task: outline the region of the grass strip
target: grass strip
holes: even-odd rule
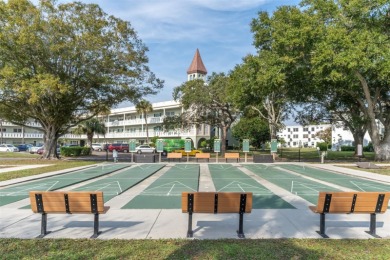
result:
[[[165,239],[161,240],[102,240],[78,239],[74,240],[68,239],[0,239],[0,246],[3,259],[390,259],[390,248],[388,239],[375,239],[359,240],[347,239],[339,240],[311,239],[260,239],[234,240],[230,239],[210,240]]]
[[[35,160],[18,160],[2,161],[1,164],[4,165],[13,165],[17,166],[26,165],[49,164],[52,165],[33,169],[21,170],[17,171],[5,172],[0,174],[0,181],[4,181],[12,179],[30,176],[36,175],[44,173],[62,170],[77,167],[85,166],[95,164],[99,162],[87,161],[79,161],[57,160],[39,160],[33,159]]]

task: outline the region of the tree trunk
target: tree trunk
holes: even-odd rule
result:
[[[379,144],[374,146],[375,156],[375,161],[390,161],[390,140],[385,140],[384,138]],[[390,135],[389,134],[387,139],[390,139]]]
[[[225,154],[227,148],[226,145],[227,133],[228,127],[224,126],[222,126],[221,129],[222,131],[220,139],[221,141],[221,156]]]
[[[363,148],[363,142],[365,133],[361,133],[360,131],[357,131],[352,133],[353,135],[355,146],[355,151],[354,156],[357,156],[358,154],[358,147],[359,143]],[[364,157],[364,153],[362,153],[363,158]]]
[[[59,155],[57,153],[57,143],[59,136],[58,131],[55,130],[55,127],[51,126],[49,126],[45,128],[44,138],[44,153],[43,153],[41,158],[44,159],[59,159]]]

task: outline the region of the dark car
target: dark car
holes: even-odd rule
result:
[[[117,143],[113,143],[115,144],[109,144],[108,147],[108,151],[111,152],[115,149],[116,151],[121,152],[128,153],[129,151],[129,145],[124,143],[123,144]]]
[[[18,151],[28,151],[31,146],[32,148],[32,145],[30,144],[21,144],[16,147],[20,150]]]

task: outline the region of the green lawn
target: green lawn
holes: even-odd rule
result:
[[[50,164],[50,166],[42,167],[33,169],[14,171],[2,173],[0,175],[0,181],[3,181],[18,178],[40,174],[50,172],[62,170],[75,167],[85,166],[97,163],[93,161],[80,161],[58,160],[50,160],[28,159],[11,159],[9,160],[1,160],[0,164],[3,166],[5,165],[14,166],[28,165],[45,164]]]
[[[219,240],[192,240],[188,239],[162,240],[117,240],[65,239],[35,239],[31,240],[19,239],[0,239],[0,246],[2,254],[2,259],[272,259],[390,259],[390,248],[388,239],[369,239],[365,240],[337,239],[332,240],[324,239],[258,239],[236,240],[223,239]]]

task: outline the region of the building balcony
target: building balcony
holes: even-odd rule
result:
[[[140,125],[144,125],[146,120],[142,119],[137,118],[139,119],[123,120],[117,120],[109,122],[105,122],[106,127],[127,126]],[[164,118],[165,117],[150,117],[147,119],[147,123],[150,124],[162,123]]]

